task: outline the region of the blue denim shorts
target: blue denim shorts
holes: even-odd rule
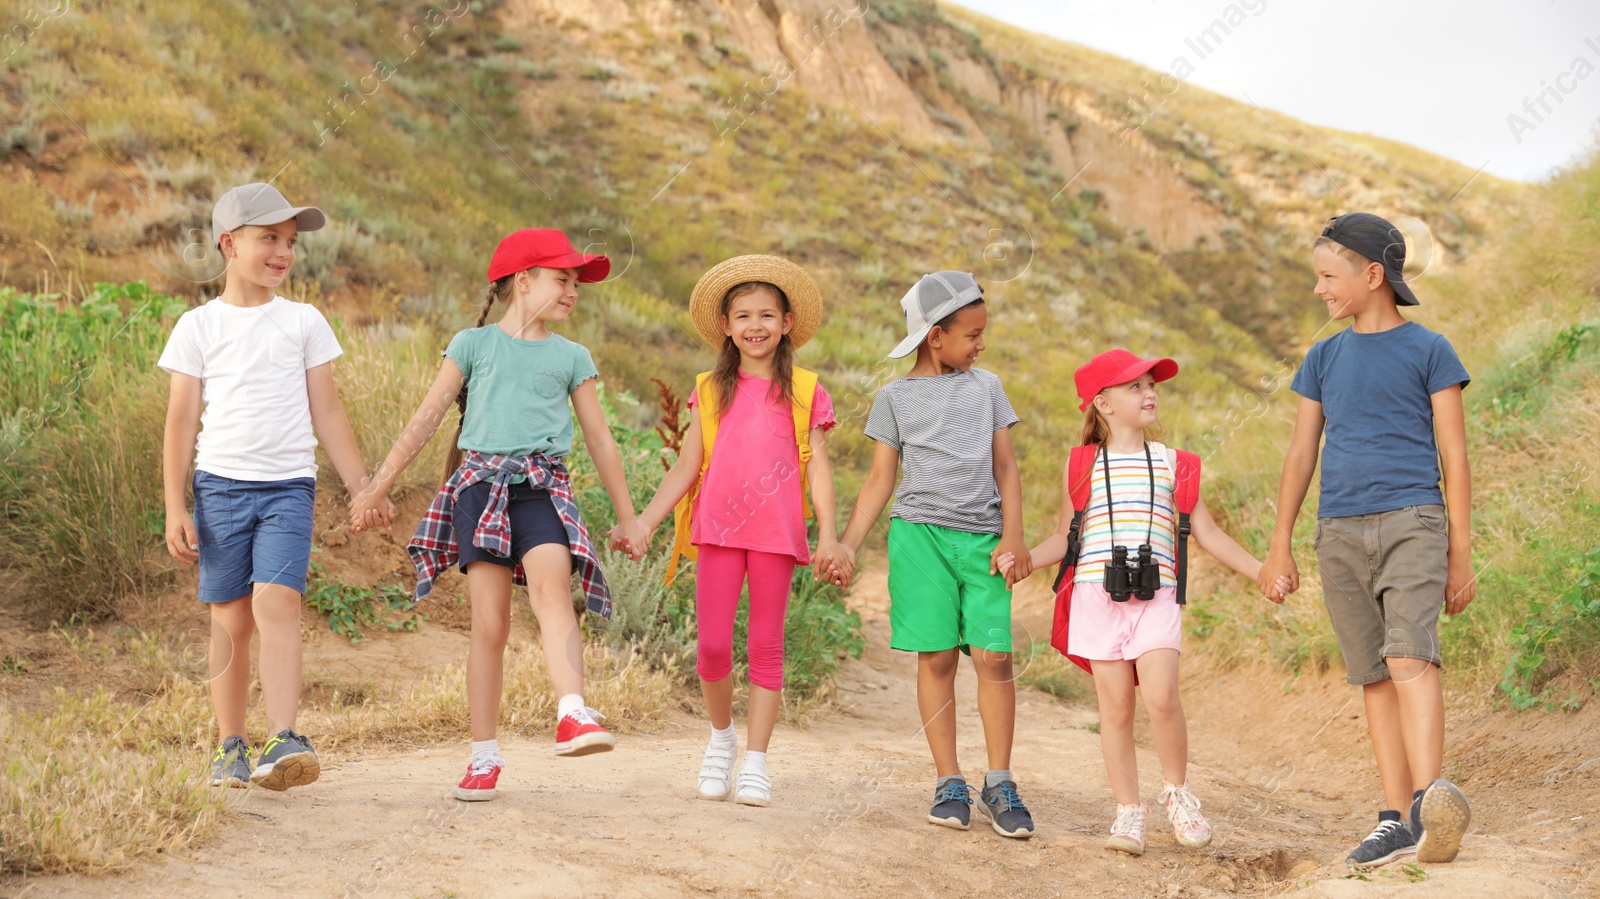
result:
[[[203,471],[196,471],[193,482],[196,529],[199,543],[199,598],[206,602],[225,602],[252,595],[252,584],[279,584],[304,593],[314,529],[315,478],[304,478],[270,481],[248,481],[231,479]]]

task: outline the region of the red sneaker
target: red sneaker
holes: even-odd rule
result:
[[[603,715],[591,708],[581,708],[558,721],[555,755],[578,756],[613,750],[616,742],[615,737],[600,725],[596,719],[604,719]]]
[[[485,801],[495,799],[497,779],[503,769],[505,762],[498,754],[486,752],[476,756],[469,762],[467,773],[456,788],[456,797],[463,801]]]

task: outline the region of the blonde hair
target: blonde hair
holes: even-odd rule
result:
[[[1109,441],[1111,434],[1110,424],[1094,404],[1092,397],[1084,412],[1084,419],[1080,434],[1080,445],[1093,445],[1104,447]],[[1144,429],[1146,440],[1164,441],[1169,434],[1166,428],[1159,420]]]

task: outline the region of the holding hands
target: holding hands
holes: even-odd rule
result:
[[[611,550],[625,553],[630,561],[636,561],[642,558],[651,542],[655,526],[647,526],[640,518],[636,517],[630,522],[620,522],[608,532],[608,545]]]
[[[847,546],[836,541],[819,541],[812,563],[815,580],[829,583],[842,588],[848,586],[853,578],[856,566],[855,552]]]
[[[353,532],[358,533],[381,526],[386,530],[390,528],[396,511],[385,490],[373,479],[369,477],[363,479],[360,489],[352,493],[348,501],[347,512],[348,521]]]
[[[1275,603],[1282,603],[1287,596],[1299,588],[1299,574],[1291,552],[1274,549],[1270,551],[1267,560],[1260,568],[1256,577],[1258,589],[1265,598]]]

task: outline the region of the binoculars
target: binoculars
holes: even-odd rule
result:
[[[1142,600],[1152,600],[1155,592],[1160,586],[1160,574],[1158,565],[1152,557],[1152,548],[1148,543],[1138,546],[1136,562],[1130,564],[1128,558],[1128,548],[1124,546],[1114,546],[1112,560],[1106,564],[1104,571],[1104,588],[1114,602],[1126,602],[1132,596]]]

